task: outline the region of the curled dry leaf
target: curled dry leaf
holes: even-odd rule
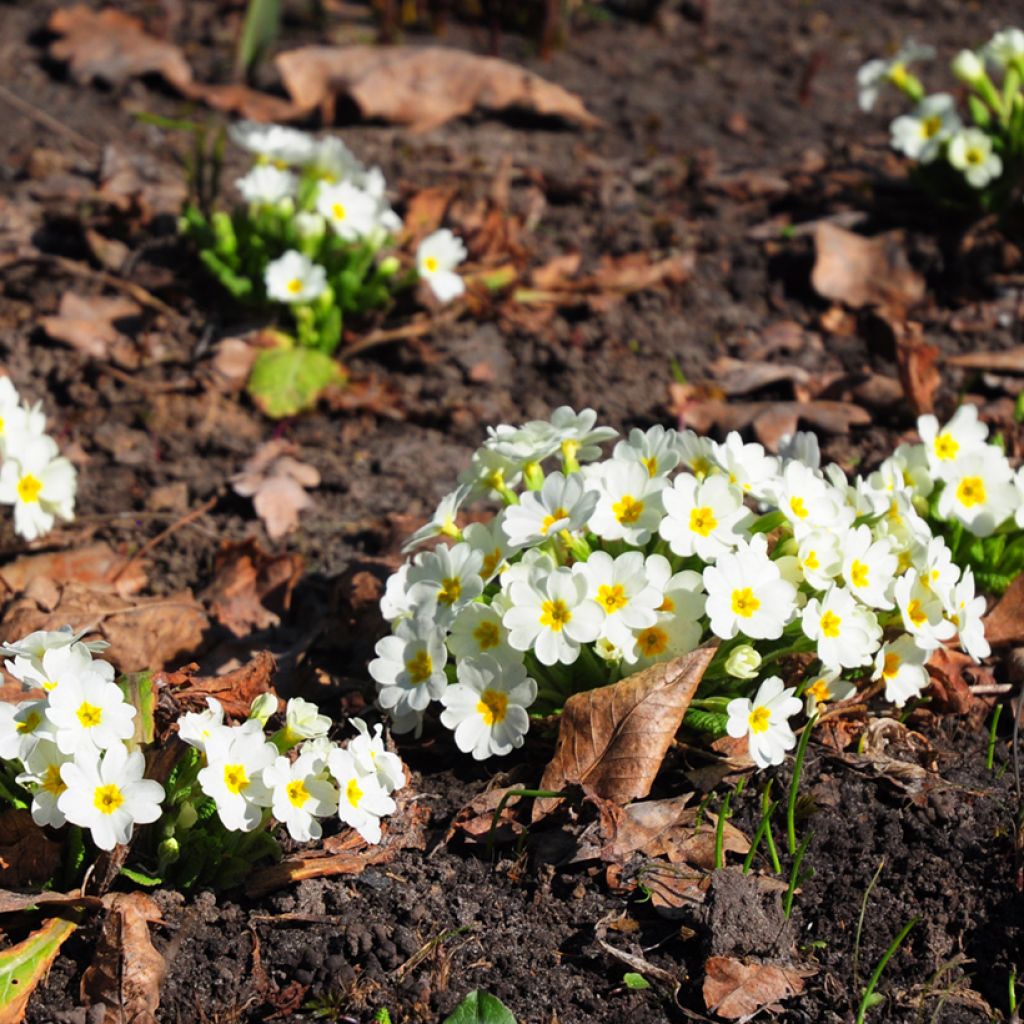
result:
[[[1024,345],[1019,345],[1002,351],[988,352],[970,352],[946,357],[944,362],[948,365],[969,369],[974,369],[997,373],[1024,374]]]
[[[992,647],[1014,646],[1024,644],[1024,573],[1017,576],[992,610],[984,619],[985,636]]]
[[[991,670],[979,665],[966,653],[952,648],[940,647],[932,652],[926,665],[931,679],[930,693],[933,698],[928,709],[939,713],[966,714],[976,715],[983,719],[989,708],[989,703],[975,696],[971,691],[971,686],[979,684],[994,684],[995,680]]]
[[[81,985],[81,996],[88,1006],[104,1006],[103,1016],[90,1015],[90,1020],[98,1020],[105,1024],[155,1024],[160,998],[160,988],[167,969],[166,961],[152,943],[148,924],[162,920],[160,909],[151,897],[142,892],[112,893],[103,899],[108,911],[91,964],[84,973]]]
[[[620,803],[646,796],[706,669],[718,645],[706,645],[671,661],[658,664],[609,686],[572,695],[564,706],[555,754],[545,771],[539,788],[554,791],[573,784],[585,785],[600,797]],[[533,821],[539,820],[558,803],[558,799],[540,799],[534,804]]]
[[[13,595],[27,590],[35,581],[44,580],[53,584],[80,583],[98,591],[108,591],[125,598],[140,591],[147,583],[146,563],[141,559],[132,559],[116,552],[105,541],[72,550],[52,552],[23,556],[0,568],[0,580]]]
[[[255,511],[263,522],[271,539],[276,540],[297,528],[301,511],[313,504],[305,489],[318,487],[321,475],[315,468],[296,459],[297,446],[282,439],[273,439],[262,444],[245,464],[241,472],[232,477],[232,487],[240,496],[252,498]]]
[[[803,992],[805,986],[804,979],[816,973],[812,970],[765,963],[745,963],[731,957],[713,956],[706,961],[703,994],[707,1009],[726,1019],[749,1018],[762,1009]]]
[[[43,830],[35,824],[28,810],[9,808],[0,812],[0,869],[5,885],[23,886],[36,882],[45,882],[51,878],[60,862],[61,845],[51,840]]]
[[[159,685],[168,688],[173,699],[179,706],[194,710],[206,710],[206,697],[213,697],[220,701],[227,716],[244,718],[248,715],[252,701],[257,697],[273,690],[273,678],[276,666],[274,656],[267,651],[260,651],[250,662],[238,669],[218,676],[199,677],[194,675],[197,666],[193,664],[177,671],[158,675],[154,681]]]
[[[65,292],[61,299],[57,316],[42,317],[39,323],[50,337],[67,344],[88,356],[102,360],[113,360],[130,368],[138,366],[139,356],[134,345],[121,328],[128,329],[128,322],[136,319],[142,312],[141,307],[132,300],[122,297],[85,296],[72,292]]]

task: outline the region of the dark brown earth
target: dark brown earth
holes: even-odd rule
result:
[[[615,13],[583,21],[562,51],[541,62],[531,40],[506,34],[502,52],[581,94],[607,127],[582,133],[542,122],[474,117],[419,137],[389,126],[345,126],[344,139],[368,163],[379,162],[400,197],[452,183],[470,200],[507,183],[509,211],[536,220],[521,239],[533,266],[575,249],[591,269],[603,255],[693,253],[696,267],[686,285],[638,294],[607,312],[571,308],[535,329],[498,312],[440,327],[420,342],[381,346],[348,361],[352,375],[384,398],[275,425],[213,382],[212,342],[253,325],[206,280],[174,232],[174,201],[148,221],[94,201],[102,157],[116,147],[149,174],[178,179],[186,142],[132,115],[201,116],[152,81],[113,91],[76,84],[45,58],[47,3],[0,4],[0,83],[4,130],[0,166],[0,256],[19,238],[55,258],[0,263],[0,358],[24,395],[42,400],[61,443],[79,452],[80,518],[60,539],[72,546],[86,535],[136,547],[213,497],[212,510],[158,544],[150,557],[151,593],[206,587],[220,543],[254,536],[264,548],[302,553],[308,573],[282,626],[247,639],[249,647],[303,652],[306,670],[279,676],[286,695],[315,673],[356,708],[378,622],[370,615],[355,630],[342,616],[354,570],[380,556],[393,558],[404,533],[430,513],[491,424],[545,416],[556,405],[590,406],[616,428],[673,422],[668,391],[675,364],[690,382],[712,381],[721,355],[798,365],[813,375],[874,373],[896,378],[892,340],[863,320],[846,336],[827,333],[809,279],[813,243],[800,224],[852,212],[862,233],[904,227],[911,261],[928,277],[929,300],[916,317],[943,354],[1019,344],[1020,256],[1012,238],[987,229],[965,247],[959,223],[922,205],[885,149],[887,112],[860,115],[852,82],[858,65],[910,36],[937,45],[943,58],[1014,21],[1014,2],[748,3],[712,0],[704,27],[697,4],[666,4],[657,19],[638,23]],[[443,735],[399,744],[432,817],[427,853],[409,852],[354,879],[310,881],[258,901],[160,892],[167,923],[155,933],[171,964],[158,1017],[164,1022],[309,1020],[317,1007],[331,1019],[366,1021],[383,1005],[397,1021],[439,1021],[473,987],[491,991],[530,1024],[696,1019],[706,958],[712,954],[786,961],[818,971],[776,1019],[809,1022],[852,1021],[866,978],[902,925],[921,917],[879,984],[886,1000],[868,1020],[970,1022],[1006,1019],[1008,976],[1024,969],[1024,907],[1014,833],[1019,805],[1001,736],[994,773],[984,769],[984,736],[953,715],[924,723],[936,772],[921,793],[855,769],[812,741],[802,787],[815,801],[805,881],[787,927],[776,895],[752,897],[732,873],[718,875],[704,908],[670,921],[636,897],[612,891],[598,865],[558,865],[558,826],[536,831],[521,858],[504,845],[495,860],[443,838],[454,812],[491,782],[491,770],[456,760]],[[67,290],[118,295],[121,281],[136,283],[176,312],[146,308],[133,331],[144,351],[141,368],[126,373],[52,342],[37,325]],[[225,482],[269,436],[291,439],[323,478],[298,532],[272,546],[251,509]],[[190,4],[121,4],[184,46],[201,75],[226,74],[238,9],[220,15],[207,0]],[[29,1009],[33,1022],[86,1022],[77,989],[97,936],[92,925],[71,938]],[[872,425],[823,439],[826,454],[849,468],[872,463],[914,424],[911,411],[887,394],[867,403]],[[628,992],[619,963],[597,943],[597,924],[626,913],[640,930],[609,933],[609,941],[676,975],[681,985]],[[129,255],[111,287],[86,245],[84,223],[126,244]],[[945,368],[940,400],[947,410],[966,388],[995,401],[1000,388]],[[663,775],[660,796],[678,792],[701,757],[681,752]],[[551,749],[537,736],[520,759],[519,779],[536,783]],[[752,832],[758,791],[735,801],[733,824]],[[453,25],[450,44],[483,50],[484,30]],[[748,395],[767,402],[793,397],[784,382]],[[155,507],[153,491],[178,484],[178,505]],[[213,638],[196,656],[212,668],[223,656]],[[300,18],[281,45],[313,38]],[[855,975],[854,937],[862,910],[865,917]],[[794,350],[770,346],[797,328]],[[232,153],[226,180],[245,163]],[[864,893],[884,858],[870,901]]]

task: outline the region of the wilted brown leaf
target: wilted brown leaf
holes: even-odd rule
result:
[[[457,188],[450,186],[433,186],[422,190],[411,197],[406,206],[402,240],[412,242],[437,230],[443,222],[448,209],[457,193]]]
[[[45,906],[64,907],[74,907],[78,906],[96,908],[102,907],[102,900],[95,896],[84,896],[76,891],[65,893],[47,891],[36,893],[26,893],[0,889],[0,914],[19,912]]]
[[[232,487],[240,496],[252,498],[255,511],[263,522],[271,539],[276,540],[297,528],[300,512],[314,503],[305,489],[318,487],[321,475],[315,468],[296,459],[297,446],[282,439],[271,439],[260,446],[245,464],[242,471],[231,478]]]
[[[651,894],[652,905],[665,917],[676,918],[692,911],[695,905],[703,904],[712,883],[711,872],[685,865],[670,864],[662,860],[651,860],[642,864],[635,874],[636,883]]]
[[[815,231],[816,260],[812,273],[812,283],[816,291],[825,298],[842,302],[855,309],[871,306],[884,306],[895,312],[901,312],[921,301],[925,294],[925,279],[908,265],[900,233],[892,232],[873,238],[867,238],[822,221]]]
[[[1017,576],[995,606],[983,620],[986,638],[992,647],[1019,645],[1024,643],[1024,573]]]
[[[248,715],[252,701],[257,697],[273,690],[273,677],[276,665],[273,655],[267,651],[259,651],[250,662],[238,669],[218,676],[195,676],[198,665],[192,664],[175,672],[163,673],[156,677],[157,684],[168,688],[173,699],[181,706],[205,710],[207,697],[214,697],[220,702],[227,716],[243,718]]]
[[[108,911],[91,964],[85,971],[81,983],[81,995],[87,1006],[104,1006],[104,1014],[97,1019],[104,1024],[155,1024],[160,998],[160,989],[167,967],[165,959],[153,946],[148,924],[162,920],[160,909],[151,897],[141,892],[111,894],[103,899]]]
[[[1024,373],[1024,346],[1017,346],[1002,351],[988,352],[971,352],[945,357],[944,362],[948,365],[997,373]]]
[[[590,128],[602,123],[587,111],[579,97],[521,67],[502,60],[445,47],[355,46],[308,46],[280,54],[274,60],[285,87],[298,111],[307,112],[319,107],[325,110],[325,123],[333,122],[333,106],[337,95],[348,94],[366,118],[378,118],[420,131],[429,130],[480,107],[488,110],[527,109],[543,116],[560,117]]]
[[[98,542],[81,548],[23,556],[0,568],[0,581],[13,593],[23,592],[36,580],[45,579],[57,584],[78,582],[98,591],[110,591],[121,597],[127,597],[141,590],[147,583],[145,563],[142,559],[131,559],[116,552],[106,542]]]
[[[729,357],[720,357],[711,364],[710,369],[717,383],[727,396],[744,395],[776,383],[806,383],[810,378],[809,372],[794,364],[751,360],[742,360]]]
[[[0,869],[5,885],[23,886],[35,882],[45,882],[52,876],[60,861],[61,845],[48,838],[43,829],[34,822],[28,810],[9,808],[0,812]]]
[[[995,680],[991,671],[977,664],[974,659],[962,651],[941,646],[932,652],[926,664],[931,680],[931,701],[929,709],[939,713],[968,714],[973,711],[983,717],[987,713],[988,705],[972,694],[970,686],[980,684],[994,684]]]
[[[804,992],[804,978],[817,973],[812,970],[762,963],[744,963],[731,957],[713,956],[706,961],[703,995],[708,1010],[728,1019],[749,1018],[763,1008]]]
[[[489,841],[495,812],[509,790],[521,787],[516,786],[502,786],[490,789],[478,794],[458,811],[453,819],[445,838],[448,843],[458,832],[472,841]],[[515,818],[515,808],[522,798],[514,797],[507,800],[494,830],[494,840],[499,843],[512,841],[525,832],[527,827]]]
[[[131,340],[118,328],[118,323],[135,319],[141,314],[141,307],[132,300],[122,297],[85,296],[72,292],[65,292],[62,296],[57,315],[42,317],[39,323],[50,337],[67,344],[88,356],[102,360],[112,359],[128,367],[136,366],[139,360],[137,351]]]
[[[609,686],[572,695],[564,706],[555,753],[544,774],[539,788],[554,791],[571,784],[584,785],[600,797],[621,803],[646,796],[716,648],[709,644],[666,663],[658,664]],[[543,799],[534,804],[533,821],[539,820],[558,803],[557,799]]]

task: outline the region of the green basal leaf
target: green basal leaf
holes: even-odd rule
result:
[[[633,990],[646,990],[651,988],[650,984],[641,974],[634,972],[626,972],[623,977],[623,981],[627,988]]]
[[[699,709],[690,708],[686,712],[683,723],[684,725],[697,731],[707,733],[715,738],[725,735],[728,719],[727,715]]]
[[[280,31],[281,11],[281,0],[249,0],[242,31],[236,53],[235,69],[238,76],[243,77],[262,59]]]
[[[151,672],[146,672],[124,674],[117,682],[127,702],[136,708],[137,713],[134,720],[135,733],[129,742],[135,748],[152,743],[155,735],[154,713],[156,700]]]
[[[983,571],[976,571],[975,578],[978,590],[982,592],[988,592],[996,596],[1001,596],[1008,588],[1013,580],[1014,576],[1006,574]]]
[[[479,990],[473,990],[460,1004],[451,1015],[446,1018],[443,1024],[517,1024],[515,1016],[497,998]]]
[[[138,871],[126,867],[122,867],[119,873],[140,885],[150,887],[154,887],[163,884],[163,879],[159,877],[150,876]]]
[[[305,348],[263,350],[256,359],[248,383],[248,390],[254,401],[266,415],[275,419],[295,415],[312,408],[327,385],[345,380],[340,365],[324,352]]]
[[[25,1008],[34,989],[47,974],[63,943],[79,925],[76,919],[52,918],[23,941],[0,952],[0,1019],[7,1021],[18,1021],[23,1019]]]
[[[228,291],[237,299],[244,299],[250,297],[253,292],[252,282],[247,278],[235,273],[217,254],[210,249],[205,249],[200,252],[200,259],[207,268]]]

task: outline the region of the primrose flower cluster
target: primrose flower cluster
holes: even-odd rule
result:
[[[1010,195],[1016,183],[1016,172],[1024,151],[1024,30],[1009,27],[998,32],[979,50],[962,50],[951,63],[954,76],[967,86],[967,120],[962,118],[952,93],[942,92],[926,95],[922,82],[907,68],[912,62],[934,58],[934,48],[909,42],[892,58],[870,60],[858,72],[859,103],[862,110],[871,111],[883,87],[891,84],[915,105],[912,112],[897,117],[890,125],[892,148],[917,161],[923,174],[930,176],[932,187],[945,192],[945,178],[950,175],[976,193],[985,190],[982,198],[991,204]]]
[[[76,489],[76,471],[68,459],[60,455],[56,441],[45,432],[46,418],[39,403],[31,407],[23,402],[9,378],[3,376],[0,380],[0,503],[13,506],[15,532],[27,540],[32,541],[49,532],[58,518],[67,521],[73,520]]]
[[[283,724],[268,735],[264,728],[277,709],[278,697],[268,693],[256,699],[246,722],[230,725],[218,700],[208,698],[206,711],[185,713],[178,721],[178,735],[187,748],[164,784],[145,777],[145,758],[139,737],[145,734],[139,710],[116,680],[112,664],[94,656],[108,646],[104,641],[87,642],[69,629],[36,633],[0,648],[9,674],[45,696],[16,703],[0,703],[0,795],[16,806],[27,806],[36,825],[58,828],[68,823],[87,830],[98,849],[109,850],[130,840],[136,825],[157,823],[159,872],[163,873],[191,852],[210,862],[226,854],[226,833],[253,834],[260,843],[234,844],[230,852],[246,864],[277,848],[267,833],[277,821],[297,843],[321,838],[323,818],[336,816],[370,843],[381,842],[381,819],[397,810],[392,794],[406,784],[402,760],[386,750],[379,723],[372,734],[364,721],[352,719],[357,735],[342,746],[327,739],[332,723],[314,704],[296,697],[287,702]]]
[[[1013,472],[971,406],[964,406],[945,427],[928,415],[918,421],[922,444],[902,445],[871,474],[849,481],[837,465],[822,466],[816,437],[798,432],[774,456],[733,432],[722,442],[657,426],[632,432],[602,457],[616,431],[597,425],[595,412],[558,408],[549,420],[495,427],[429,522],[409,539],[407,551],[436,536],[443,542],[416,554],[389,579],[380,605],[392,633],[379,642],[369,670],[396,732],[417,731],[435,701],[460,750],[482,759],[521,747],[532,717],[557,711],[573,692],[600,686],[716,639],[720,645],[699,689],[688,724],[747,737],[758,765],[777,764],[796,741],[787,720],[806,703],[809,715],[827,701],[844,699],[868,678],[883,684],[887,700],[901,707],[926,687],[929,654],[954,640],[975,659],[990,653],[980,619],[986,607],[970,566],[961,569],[955,557],[961,549],[995,542],[1024,568],[1024,475]],[[459,526],[460,512],[479,500],[503,506],[490,521]],[[779,676],[789,655],[814,655],[807,673],[787,687]]]

